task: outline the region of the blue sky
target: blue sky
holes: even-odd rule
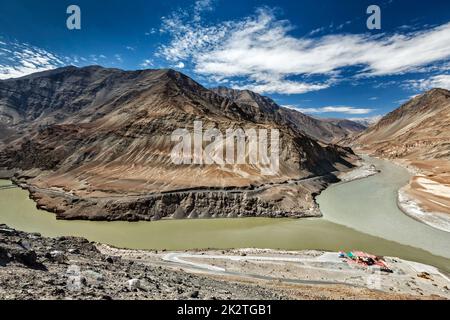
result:
[[[385,114],[413,96],[433,87],[450,88],[450,2],[444,0],[414,1],[391,0],[353,1],[305,0],[301,1],[209,0],[176,1],[122,0],[97,1],[79,0],[64,1],[44,0],[3,0],[0,12],[0,80],[66,65],[84,66],[93,64],[130,70],[148,68],[173,68],[183,72],[208,87],[222,85],[242,89],[247,88],[271,97],[281,105],[289,106],[319,117],[364,118]],[[68,30],[66,26],[66,9],[71,3],[81,7],[81,30]],[[377,4],[381,9],[382,30],[369,30],[366,25],[368,5]]]

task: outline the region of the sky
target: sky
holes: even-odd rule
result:
[[[312,116],[328,118],[372,119],[388,113],[414,96],[434,87],[450,89],[450,0],[411,1],[395,0],[349,0],[345,1],[315,0],[262,0],[204,0],[162,1],[140,0],[57,0],[2,0],[0,7],[0,79],[18,77],[35,72],[70,65],[80,66],[97,65],[127,70],[173,68],[188,75],[206,87],[226,86],[238,89],[249,89],[272,98],[280,105],[297,109]],[[65,22],[70,16],[66,9],[71,5],[77,5],[81,11],[81,30],[69,30]],[[369,5],[378,5],[381,11],[381,29],[368,29],[366,21],[372,15],[367,13]]]

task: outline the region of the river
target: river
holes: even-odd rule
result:
[[[277,219],[255,218],[191,220],[169,220],[154,222],[101,222],[56,220],[54,214],[38,210],[26,191],[17,188],[0,190],[0,223],[4,223],[16,229],[31,232],[37,232],[49,237],[68,235],[85,237],[90,240],[125,248],[140,249],[157,249],[176,250],[218,248],[245,248],[249,247],[294,250],[318,249],[331,251],[348,250],[361,250],[380,255],[395,256],[436,266],[445,271],[450,273],[450,233],[434,229],[410,218],[402,213],[396,206],[396,191],[408,182],[409,174],[406,170],[389,162],[376,159],[367,159],[383,171],[380,174],[360,180],[334,185],[323,192],[317,199],[325,218],[297,219]],[[11,185],[10,181],[0,180],[0,186]]]

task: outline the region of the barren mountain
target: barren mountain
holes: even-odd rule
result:
[[[346,119],[330,118],[332,119],[321,119],[322,121],[331,123],[341,128],[347,132],[349,134],[357,133],[358,132],[360,133],[364,131],[369,127],[359,122],[358,122]]]
[[[402,191],[405,202],[417,201],[419,206],[423,209],[437,213],[432,219],[438,219],[439,213],[450,213],[450,92],[443,89],[434,89],[414,98],[384,117],[375,125],[360,135],[356,141],[357,146],[375,155],[391,159],[398,159],[402,162],[417,169],[419,174],[413,177],[409,186]]]
[[[337,143],[346,138],[363,132],[368,127],[350,120],[342,119],[319,119],[311,117],[293,109],[279,106],[271,99],[248,90],[241,90],[231,89],[224,87],[219,87],[212,90],[222,96],[230,99],[240,105],[252,108],[259,118],[268,118],[288,126],[293,127],[315,139],[327,143]]]
[[[355,122],[367,128],[368,128],[378,123],[379,120],[381,120],[382,116],[380,115],[376,116],[363,118],[352,118],[351,121],[354,122]]]
[[[332,119],[319,119],[324,122],[332,124],[339,129],[334,131],[334,137],[333,141],[339,141],[356,135],[361,133],[367,129],[369,125],[366,125],[361,122],[357,122],[352,120],[346,119],[336,119],[330,118]]]
[[[313,197],[331,181],[335,181],[334,171],[349,169],[352,165],[348,161],[355,158],[351,150],[315,141],[296,126],[272,115],[278,106],[266,108],[267,104],[253,105],[239,103],[205,88],[188,77],[172,70],[125,71],[94,66],[83,68],[67,67],[16,79],[0,81],[0,129],[4,134],[1,139],[0,166],[4,168],[3,175],[14,175],[14,180],[28,189],[40,207],[57,213],[59,218],[151,220],[167,217],[252,216],[313,216],[319,214]],[[262,175],[262,165],[248,164],[206,165],[191,164],[175,165],[170,158],[175,143],[170,139],[176,129],[187,129],[193,133],[194,121],[203,121],[203,129],[215,128],[224,133],[228,129],[278,129],[280,133],[280,168],[275,176]],[[246,139],[247,158],[249,147]]]

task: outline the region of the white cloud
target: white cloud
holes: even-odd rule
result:
[[[123,59],[121,55],[119,54],[115,54],[114,56],[116,60],[120,63],[124,62],[123,61]]]
[[[310,114],[325,113],[340,113],[356,115],[368,114],[374,111],[373,109],[363,108],[359,108],[343,106],[326,106],[328,107],[312,108],[296,108],[297,110],[301,112]]]
[[[0,56],[0,79],[4,79],[20,77],[34,73],[48,70],[63,66],[64,64],[61,58],[43,49],[25,43],[13,42],[0,42],[0,50],[5,54]]]
[[[329,87],[331,85],[324,83],[320,84],[308,83],[293,81],[278,79],[274,79],[263,83],[246,85],[238,86],[233,86],[234,89],[246,89],[263,94],[267,93],[269,94],[273,93],[292,94],[299,94],[324,89]]]
[[[91,54],[85,57],[83,56],[74,55],[70,56],[65,56],[61,59],[64,61],[64,65],[71,65],[78,66],[89,65],[98,64],[104,61],[100,61],[108,58],[104,55],[102,54],[96,55],[98,54]]]
[[[208,11],[212,11],[213,9],[213,0],[197,0],[194,5],[194,15],[193,17],[194,21],[198,21],[197,22],[201,20],[201,16],[203,12]]]
[[[174,68],[182,69],[186,66],[185,65],[184,63],[180,61],[181,62],[178,62],[175,66],[174,64]]]
[[[348,20],[350,21],[347,21],[341,24],[336,27],[336,30],[341,30],[346,26],[352,23],[352,21]]]
[[[349,120],[362,124],[366,126],[370,126],[378,122],[382,119],[383,116],[381,115],[375,115],[377,116],[369,117],[363,117],[349,118]]]
[[[303,81],[287,81],[288,77],[298,76],[302,79],[308,76],[315,75],[328,78],[334,77],[347,67],[358,67],[355,76],[376,76],[398,74],[414,71],[437,62],[447,61],[450,57],[450,23],[420,31],[387,35],[353,34],[336,34],[319,37],[295,37],[289,34],[293,27],[289,21],[277,19],[273,11],[267,8],[259,8],[255,15],[247,17],[240,21],[228,21],[213,25],[206,25],[198,20],[192,21],[186,12],[176,14],[163,18],[162,30],[171,34],[172,38],[170,43],[159,48],[159,56],[173,62],[189,60],[193,63],[195,72],[200,75],[209,76],[219,79],[238,77],[246,79],[247,87],[263,90],[263,92],[286,92],[285,88],[297,83],[297,87],[314,90],[327,87],[327,80],[312,85]],[[288,89],[287,91],[300,92],[304,89],[294,90]]]
[[[441,88],[445,89],[450,90],[450,74],[445,74],[443,75],[438,75],[430,77],[431,78],[416,80],[412,80],[407,82],[407,86],[423,91],[429,90],[435,88]]]
[[[157,30],[155,28],[151,28],[150,31],[146,32],[145,33],[146,36],[149,36],[157,33]]]
[[[149,59],[147,59],[143,61],[140,65],[142,67],[146,68],[152,66],[153,66],[153,61]]]
[[[308,33],[309,36],[315,35],[323,32],[323,30],[324,32],[326,28],[324,27],[320,27],[318,28],[317,28],[313,30]]]

